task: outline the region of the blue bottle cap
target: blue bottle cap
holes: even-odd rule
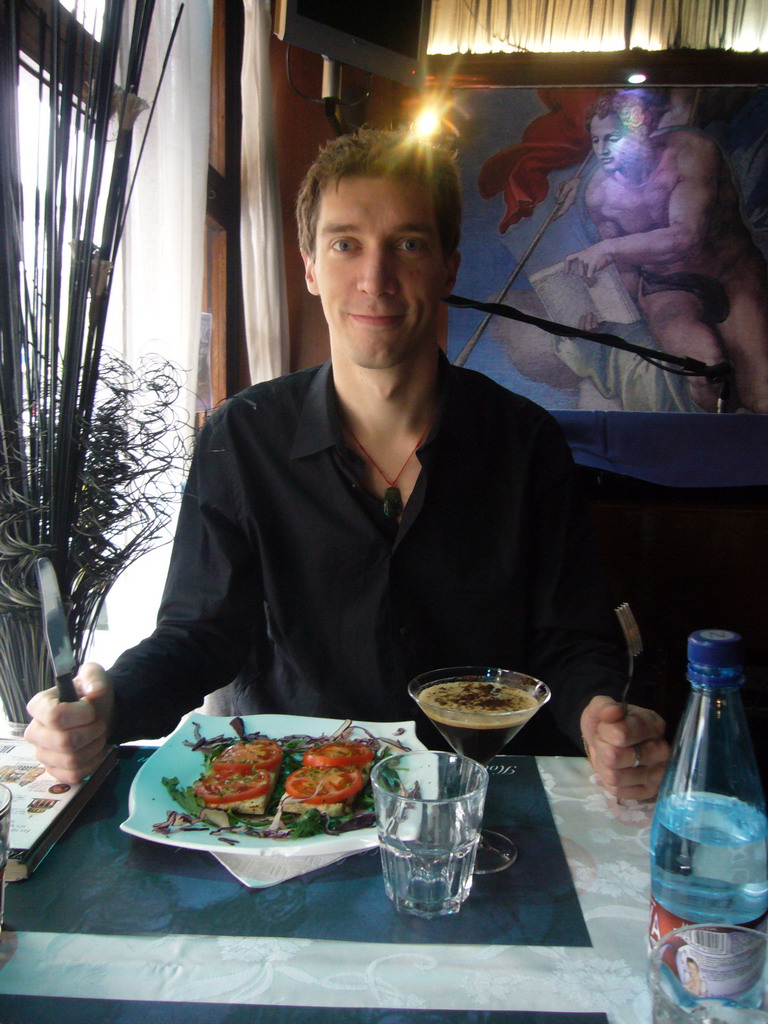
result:
[[[738,634],[727,630],[709,629],[695,632],[688,637],[688,661],[697,665],[715,668],[739,668],[743,662],[743,644],[742,637]]]

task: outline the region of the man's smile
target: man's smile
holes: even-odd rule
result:
[[[352,321],[362,326],[369,327],[389,327],[397,325],[404,317],[406,313],[349,313],[348,315]]]

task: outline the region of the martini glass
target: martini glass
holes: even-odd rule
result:
[[[545,684],[528,675],[499,668],[467,666],[434,670],[418,676],[409,683],[408,692],[454,750],[485,765],[505,746],[550,698],[550,690]],[[517,848],[508,837],[483,828],[480,835],[475,872],[479,874],[490,873],[508,868],[517,859]]]

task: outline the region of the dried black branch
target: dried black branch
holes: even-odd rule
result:
[[[155,0],[134,0],[132,22],[125,33],[124,0],[106,0],[99,41],[82,48],[52,32],[50,73],[39,77],[48,150],[37,182],[22,182],[19,157],[18,64],[19,43],[14,4],[0,4],[0,411],[0,696],[11,719],[22,722],[27,698],[51,681],[40,638],[40,610],[32,566],[43,553],[53,560],[68,608],[75,656],[81,659],[108,591],[123,570],[158,542],[168,524],[186,460],[178,401],[182,385],[182,372],[164,360],[148,360],[135,370],[104,350],[106,318],[113,270],[137,162],[132,156],[132,134],[148,105],[139,96],[143,61]],[[128,60],[117,62],[122,48]]]

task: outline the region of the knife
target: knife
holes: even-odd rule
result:
[[[73,681],[76,664],[71,644],[67,620],[64,610],[56,574],[51,561],[47,558],[39,558],[35,564],[42,605],[43,627],[49,654],[56,678],[59,700],[63,702],[73,702],[78,700]]]

